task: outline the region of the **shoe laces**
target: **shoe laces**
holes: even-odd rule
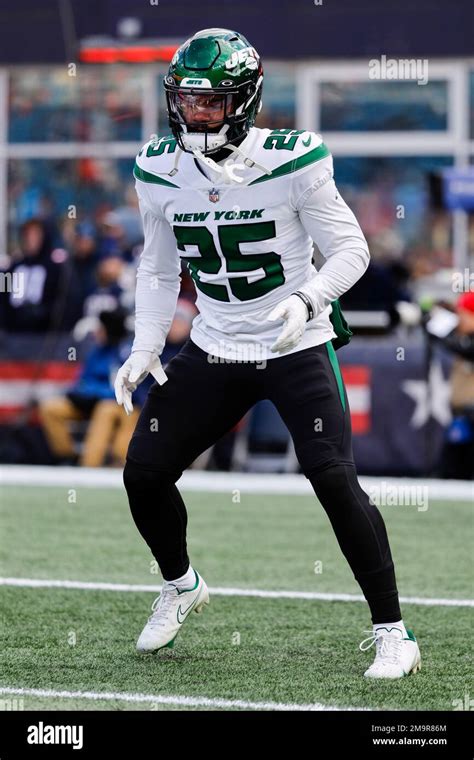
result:
[[[166,616],[170,610],[177,595],[177,590],[176,586],[171,586],[163,585],[160,595],[155,599],[151,607],[152,613],[148,620],[148,623],[153,626],[164,626],[165,622]]]
[[[385,630],[377,629],[374,631],[365,630],[364,632],[372,634],[362,641],[359,646],[361,651],[366,651],[376,643],[376,659],[382,659],[388,663],[398,664],[401,656],[402,646],[403,639],[397,635]]]

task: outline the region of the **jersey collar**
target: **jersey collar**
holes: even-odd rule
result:
[[[229,189],[233,189],[248,185],[250,181],[261,174],[260,169],[246,167],[245,171],[240,173],[244,180],[243,183],[229,185],[223,182],[217,173],[213,171],[189,153],[185,153],[181,160],[180,173],[183,172],[182,178],[187,184],[196,189],[202,189],[207,191],[214,187],[218,187],[222,191]],[[252,152],[258,140],[258,130],[253,127],[239,146],[243,153],[250,158],[252,158]],[[223,159],[219,162],[220,165],[229,160],[236,163],[242,163],[242,158],[237,153],[232,153],[227,158]]]

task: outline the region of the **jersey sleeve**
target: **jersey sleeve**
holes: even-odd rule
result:
[[[175,238],[170,226],[158,207],[154,208],[146,184],[137,180],[136,185],[144,234],[144,248],[139,261],[136,284],[135,323],[135,338],[131,351],[146,350],[161,354],[173,319],[180,287],[180,261],[177,251]]]
[[[370,258],[368,246],[362,231],[353,213],[343,199],[334,182],[332,157],[326,149],[326,155],[308,166],[293,182],[291,201],[300,218],[302,225],[319,249],[326,261],[314,278],[304,286],[300,288],[312,301],[316,316],[326,309],[330,303],[341,296],[354,285],[367,269]]]

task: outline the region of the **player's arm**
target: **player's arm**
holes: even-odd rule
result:
[[[180,260],[176,250],[176,242],[172,231],[167,221],[159,212],[153,210],[144,188],[140,188],[140,184],[137,180],[137,190],[144,233],[144,248],[141,255],[137,271],[135,309],[135,335],[131,355],[117,373],[115,388],[117,402],[124,405],[125,411],[129,414],[132,410],[131,394],[150,371],[158,383],[163,384],[167,379],[159,360],[174,316],[180,287]]]
[[[294,202],[302,224],[326,260],[316,276],[300,289],[311,301],[315,317],[326,309],[330,303],[340,297],[356,283],[367,269],[370,258],[368,246],[362,231],[356,218],[341,196],[335,184],[332,174],[332,159],[330,156],[317,163],[313,180]]]
[[[143,223],[144,235],[144,247],[137,270],[135,312],[135,336],[132,351],[142,350],[151,351],[159,357],[162,353],[175,311],[180,288],[180,260],[177,253],[175,237],[166,219],[156,215],[139,194],[139,205]]]
[[[273,321],[279,319],[285,320],[285,325],[272,349],[273,352],[284,352],[296,346],[304,333],[307,321],[318,316],[334,301],[350,289],[365,272],[369,264],[370,256],[366,240],[354,215],[342,198],[333,180],[332,156],[327,156],[299,174],[292,184],[290,202],[297,213],[305,230],[316,244],[326,260],[317,274],[297,291],[298,295],[292,295],[275,308],[269,318]]]

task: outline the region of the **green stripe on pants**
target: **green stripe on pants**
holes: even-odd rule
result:
[[[344,412],[346,409],[344,387],[344,385],[338,361],[332,341],[328,341],[326,344],[328,355],[336,380],[339,392],[341,402]]]

